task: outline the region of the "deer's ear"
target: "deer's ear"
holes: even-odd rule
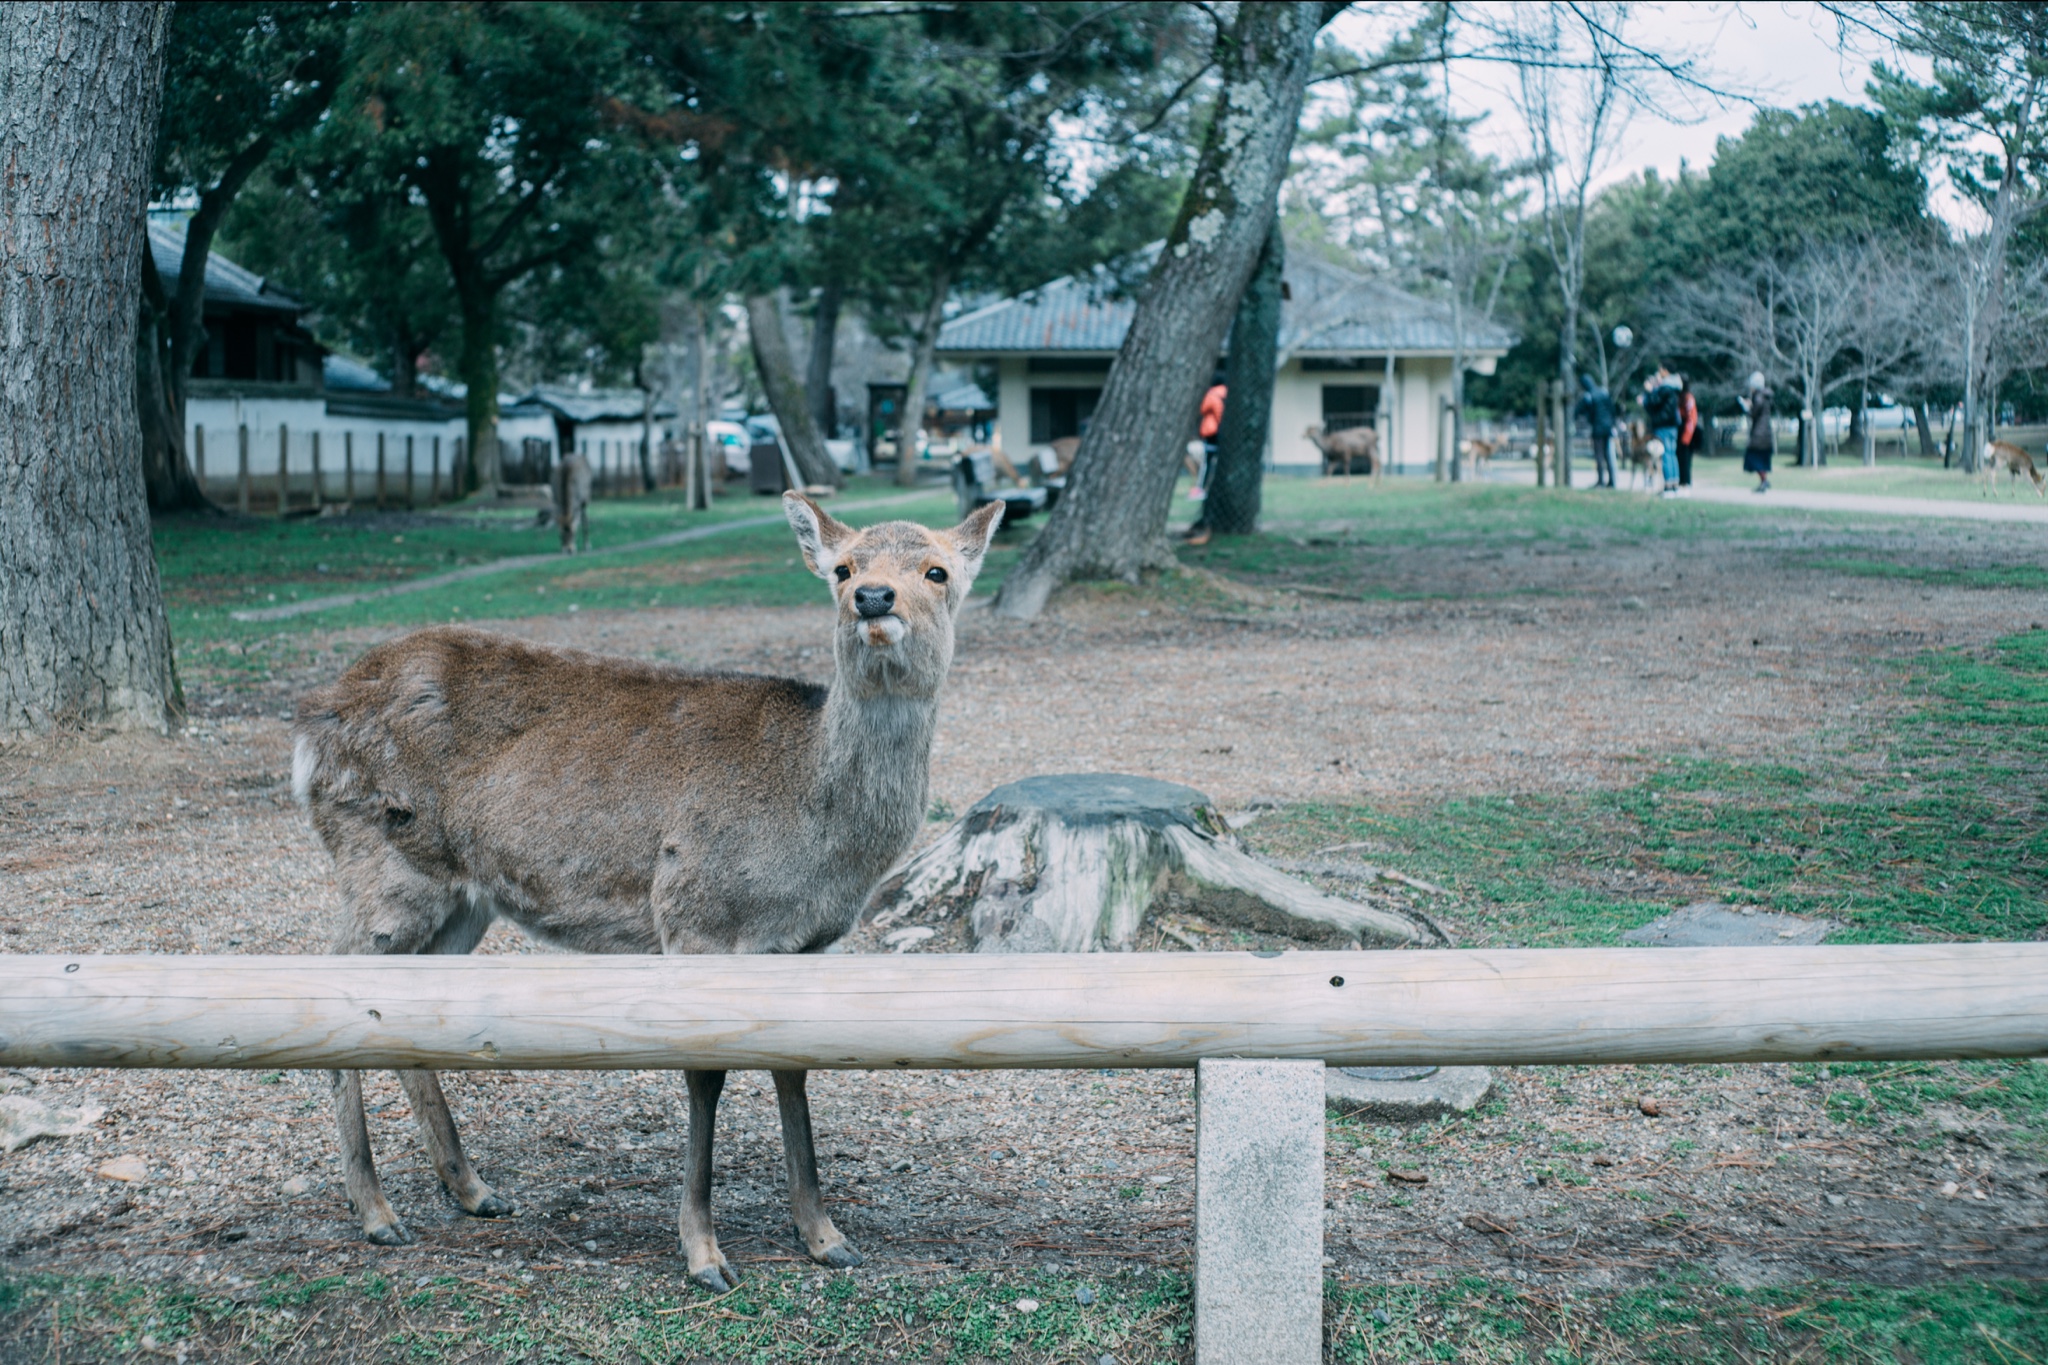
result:
[[[965,562],[965,574],[970,579],[978,573],[982,560],[1005,511],[1005,503],[996,500],[975,510],[958,526],[945,533],[950,538]]]
[[[835,520],[806,495],[790,490],[783,495],[785,515],[795,533],[805,565],[816,575],[829,581],[846,545],[857,534],[853,529]]]

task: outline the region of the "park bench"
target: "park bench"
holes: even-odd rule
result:
[[[713,1069],[1196,1068],[1195,1359],[1203,1365],[1310,1365],[1322,1357],[1325,1065],[1549,1065],[2031,1057],[2048,1055],[2048,943],[1831,947],[1400,951],[1172,954],[351,957],[0,955],[0,1067],[578,1069]]]
[[[958,515],[963,519],[975,509],[993,502],[1004,503],[1004,524],[1009,525],[1050,507],[1057,494],[1057,488],[1051,486],[1003,489],[997,487],[993,457],[987,450],[965,452],[955,459],[952,469],[952,480],[958,506]]]

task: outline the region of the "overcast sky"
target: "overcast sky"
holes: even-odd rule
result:
[[[1879,49],[1867,39],[1844,51],[1833,19],[1816,5],[1773,0],[1723,0],[1719,3],[1636,5],[1629,32],[1639,42],[1668,56],[1695,58],[1718,85],[1741,91],[1764,103],[1788,107],[1830,99],[1865,105],[1864,87]],[[1632,118],[1617,156],[1600,178],[1603,184],[1635,176],[1648,166],[1675,177],[1682,160],[1699,170],[1711,162],[1718,137],[1741,135],[1755,114],[1748,103],[1701,101],[1675,118],[1640,112]],[[1526,132],[1505,93],[1510,77],[1505,68],[1475,66],[1453,72],[1453,97],[1464,113],[1489,115],[1474,133],[1475,141],[1507,159],[1526,155]],[[1332,28],[1347,45],[1366,50],[1379,46],[1383,34],[1402,22],[1400,6],[1360,6],[1338,18]]]

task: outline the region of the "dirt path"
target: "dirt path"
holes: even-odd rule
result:
[[[1640,755],[1811,755],[1902,705],[1894,663],[1929,648],[1973,647],[2048,615],[2030,593],[1834,574],[1764,548],[1642,545],[1594,554],[1415,550],[1390,555],[1369,583],[1308,583],[1317,593],[1085,594],[1028,629],[970,614],[935,759],[935,794],[959,810],[996,783],[1036,773],[1106,767],[1195,784],[1229,805],[1583,788],[1627,781]],[[1790,1067],[1523,1071],[1504,1075],[1500,1115],[1436,1138],[1345,1127],[1332,1142],[1328,1220],[1337,1274],[1371,1282],[1477,1272],[1588,1287],[1692,1268],[1738,1284],[1829,1274],[1885,1280],[2048,1272],[2048,1188],[1977,1115],[1928,1114],[1894,1138],[1833,1123]],[[33,1145],[0,1161],[0,1243],[13,1270],[123,1271],[234,1285],[276,1270],[538,1275],[605,1264],[622,1276],[676,1277],[673,1224],[684,1107],[679,1077],[656,1075],[466,1075],[448,1086],[480,1166],[528,1211],[509,1223],[467,1221],[437,1192],[390,1079],[372,1083],[373,1126],[395,1202],[423,1239],[401,1252],[361,1244],[339,1196],[323,1087],[316,1077],[82,1072],[29,1076],[36,1098],[108,1109],[89,1137]],[[324,858],[288,796],[284,706],[374,637],[367,632],[318,638],[320,663],[236,693],[194,676],[190,737],[49,741],[0,749],[0,949],[17,952],[302,952],[319,950],[336,903]],[[1185,1266],[1189,1255],[1191,1080],[1181,1073],[821,1076],[813,1090],[835,1214],[880,1272],[925,1273],[1023,1264]],[[597,613],[516,623],[521,634],[682,663],[823,674],[822,610]],[[791,1266],[771,1094],[747,1076],[729,1090],[718,1202],[728,1250],[740,1267]],[[1947,531],[1884,543],[1933,564],[1990,550]],[[143,1159],[146,1178],[121,1184],[93,1172],[123,1154]],[[1386,1160],[1415,1163],[1430,1183],[1395,1190],[1380,1171]],[[1348,600],[1414,580],[1445,597]],[[1644,1118],[1635,1102],[1647,1090],[1678,1100],[1675,1116]],[[485,951],[531,950],[498,929]]]

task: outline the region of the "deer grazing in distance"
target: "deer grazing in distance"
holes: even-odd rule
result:
[[[2009,486],[2015,486],[2023,475],[2033,484],[2038,496],[2048,497],[2048,483],[2027,451],[2015,443],[2004,441],[1994,441],[1986,445],[1983,458],[1984,492],[1988,495],[1995,491],[1998,474],[2002,471],[2008,475]]]
[[[335,682],[306,695],[294,721],[293,785],[334,865],[344,909],[333,952],[467,954],[499,917],[546,943],[582,953],[785,953],[823,950],[851,929],[871,892],[922,828],[938,699],[954,652],[954,625],[1002,512],[1000,502],[984,506],[951,531],[894,521],[856,531],[794,491],[783,497],[806,566],[832,586],[835,677],[828,688],[775,677],[692,672],[454,627],[433,627],[372,648]],[[690,1126],[678,1235],[693,1280],[718,1293],[737,1281],[716,1240],[710,1209],[713,1128],[725,1071],[688,1071]],[[807,1256],[825,1266],[857,1266],[861,1259],[828,1217],[819,1190],[805,1082],[803,1070],[774,1072],[793,1213]],[[413,1239],[383,1194],[370,1151],[359,1071],[331,1074],[347,1195],[370,1241],[397,1246]],[[513,1211],[465,1157],[435,1072],[398,1072],[437,1174],[465,1212],[491,1218]]]
[[[1469,438],[1464,442],[1463,451],[1469,467],[1474,474],[1483,473],[1487,462],[1498,453],[1503,443],[1498,440],[1489,440],[1478,438]]]
[[[1632,477],[1632,482],[1647,490],[1654,474],[1661,478],[1662,443],[1651,435],[1646,425],[1640,419],[1630,422],[1624,430],[1624,459]]]
[[[588,508],[592,487],[592,473],[588,460],[581,453],[567,453],[562,456],[551,474],[552,514],[560,528],[562,554],[575,554],[577,536],[581,536],[583,550],[589,550]]]
[[[1322,454],[1324,475],[1351,473],[1376,473],[1378,468],[1378,432],[1370,426],[1344,429],[1336,432],[1326,432],[1325,427],[1311,426],[1305,432],[1306,437]]]

